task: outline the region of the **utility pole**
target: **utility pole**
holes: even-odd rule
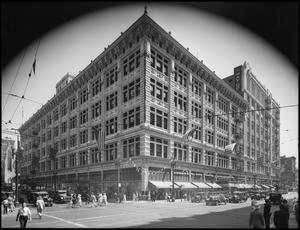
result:
[[[117,194],[118,202],[122,201],[121,200],[119,190],[120,185],[119,187],[120,181],[120,171],[121,161],[119,160],[120,161],[116,161],[115,163],[117,170]]]
[[[171,167],[172,181],[172,194],[171,201],[173,202],[175,201],[174,190],[174,171],[176,163],[175,158],[172,158],[171,163]]]

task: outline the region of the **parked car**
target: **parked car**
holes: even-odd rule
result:
[[[207,197],[206,193],[204,192],[197,192],[196,194],[191,197],[191,201],[192,203],[196,203],[205,202],[205,201]]]
[[[229,198],[225,196],[227,195],[224,194],[220,194],[219,197],[221,203],[227,204],[229,202]]]
[[[43,197],[44,202],[46,207],[48,206],[49,208],[51,206],[52,208],[53,204],[53,199],[49,196],[47,195]]]
[[[269,194],[269,199],[272,205],[273,204],[278,204],[280,205],[283,199],[283,198],[282,194],[277,192],[274,192]]]
[[[31,203],[33,203],[34,206],[36,206],[36,202],[38,197],[41,196],[45,203],[45,206],[53,206],[53,199],[50,197],[48,192],[46,191],[34,191],[36,192],[32,192],[31,195],[32,196]]]
[[[261,194],[259,192],[255,192],[253,193],[254,192],[250,193],[250,196],[251,200],[256,199],[257,200],[261,200],[262,198]]]
[[[234,192],[233,193],[233,197],[231,198],[231,202],[233,203],[246,202],[248,198],[247,196],[247,192],[241,191],[236,191]]]
[[[218,194],[217,196],[215,195],[211,196],[209,196],[207,200],[206,198],[206,205],[218,205],[222,203],[220,200],[220,196]]]
[[[53,202],[56,203],[65,203],[70,201],[71,197],[67,195],[67,191],[65,190],[58,190],[54,191],[49,191],[49,195],[53,198]]]

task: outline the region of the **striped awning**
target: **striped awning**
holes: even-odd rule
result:
[[[207,183],[201,182],[192,182],[192,184],[193,184],[199,188],[212,188],[206,184]]]
[[[157,188],[172,188],[172,182],[168,181],[148,181]],[[179,188],[179,186],[174,183],[174,188]]]
[[[214,183],[204,182],[212,188],[223,188],[221,186],[215,183]]]
[[[183,189],[197,189],[197,186],[189,182],[174,182],[178,187],[182,186]]]

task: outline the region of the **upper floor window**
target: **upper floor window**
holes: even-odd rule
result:
[[[206,100],[207,102],[213,105],[214,105],[214,91],[212,90],[207,87]]]
[[[155,51],[156,50],[151,49],[151,66],[160,72],[168,76],[168,60],[164,57]]]
[[[80,97],[79,95],[80,99],[80,104],[82,104],[86,102],[87,100],[88,102],[88,89],[86,88],[84,89],[80,92]]]
[[[118,81],[118,79],[117,66],[115,66],[113,67],[105,73],[106,81],[106,87],[108,87]]]
[[[80,124],[83,124],[87,122],[88,120],[88,108],[86,108],[86,109],[80,112]]]
[[[75,95],[74,97],[72,97],[69,101],[69,107],[70,111],[72,111],[77,107],[77,103]]]
[[[139,156],[140,154],[140,137],[134,137],[136,138],[131,138],[123,141],[123,158],[133,157],[135,156]]]
[[[175,90],[174,93],[174,103],[175,107],[186,112],[187,110],[187,98],[181,94],[176,92]]]
[[[187,161],[187,146],[185,145],[183,146],[179,143],[175,142],[174,145],[174,157],[176,160],[183,161]]]
[[[59,119],[59,114],[58,109],[55,109],[53,112],[53,120],[56,121]]]
[[[140,78],[139,78],[134,81],[133,81],[127,85],[123,87],[123,102],[126,102],[140,95]]]
[[[106,121],[106,135],[110,135],[116,133],[118,130],[117,117],[110,119]]]
[[[129,73],[138,68],[140,64],[140,51],[139,49],[129,54],[125,59],[124,57],[123,64],[123,68],[124,76],[125,76]]]
[[[158,81],[155,81],[152,77],[150,80],[150,92],[152,96],[158,98],[160,100],[165,101],[163,102],[168,102],[168,86],[167,86],[163,84]]]
[[[198,81],[195,79],[193,79],[192,90],[192,92],[199,96],[202,96],[202,84]]]
[[[162,111],[158,109],[153,108],[155,107],[150,107],[150,124],[164,129],[168,129],[168,113]]]
[[[140,124],[140,107],[136,107],[138,108],[132,109],[124,113],[123,114],[123,129],[125,130],[129,128],[133,127]]]
[[[157,137],[150,136],[150,156],[160,157],[163,158],[167,158],[168,152],[168,141],[160,138],[155,138]]]
[[[174,77],[174,81],[178,83],[184,87],[187,87],[187,72],[183,70],[176,65],[175,66],[175,70],[174,75],[175,73]]]
[[[117,91],[113,93],[106,97],[106,111],[108,111],[116,107],[117,107],[118,103],[118,93]]]
[[[96,102],[96,103],[92,105],[92,117],[93,119],[101,115],[101,101],[100,101]]]
[[[61,116],[62,117],[66,115],[67,113],[67,105],[65,102],[64,104],[60,106]]]
[[[219,109],[223,111],[224,113],[228,113],[228,103],[225,99],[220,96],[218,96],[218,101],[217,105]]]
[[[192,102],[192,114],[193,118],[201,118],[202,116],[202,106],[199,104],[193,101]]]
[[[92,95],[93,97],[98,94],[102,91],[102,85],[100,79],[95,80],[92,84],[92,88],[91,86],[92,90]]]
[[[191,162],[201,164],[202,162],[202,149],[196,148],[197,147],[192,147]]]

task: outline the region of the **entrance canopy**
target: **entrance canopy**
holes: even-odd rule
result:
[[[178,187],[182,186],[183,189],[196,189],[197,187],[197,186],[189,182],[175,182],[175,183]]]
[[[215,183],[212,183],[204,182],[212,188],[223,188],[221,186]]]
[[[148,181],[157,188],[159,189],[160,188],[172,188],[172,182],[168,181]],[[174,188],[179,188],[179,186],[178,185],[174,183]]]
[[[199,188],[212,188],[203,182],[192,182],[192,184],[193,184]]]

